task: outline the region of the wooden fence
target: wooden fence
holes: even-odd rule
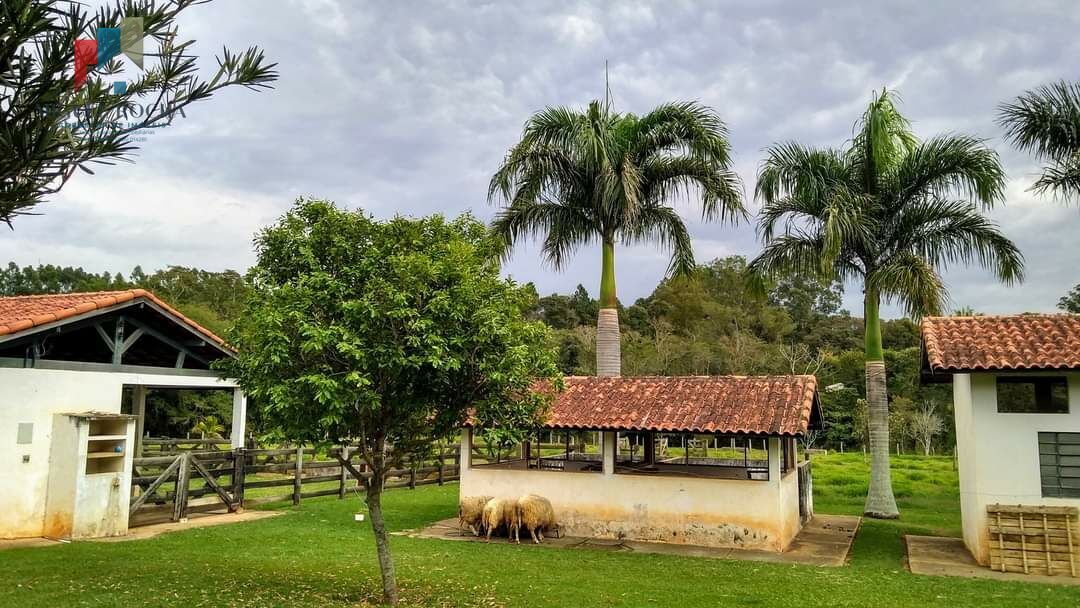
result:
[[[298,505],[303,499],[335,495],[343,499],[351,493],[362,494],[371,474],[352,445],[319,451],[304,447],[269,449],[206,450],[190,449],[190,440],[177,440],[173,443],[163,443],[164,449],[151,450],[163,455],[134,457],[129,512],[132,526],[168,520],[179,521],[196,512],[235,510],[251,504],[289,500]],[[389,488],[439,484],[459,479],[460,465],[459,447],[455,445],[437,446],[429,458],[408,462],[404,467],[392,470],[383,487]]]

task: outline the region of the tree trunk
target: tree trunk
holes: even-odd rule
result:
[[[606,238],[603,244],[602,271],[599,305],[599,312],[597,321],[596,370],[597,376],[621,376],[621,354],[620,335],[614,272],[614,243]]]
[[[383,592],[383,603],[393,605],[398,604],[398,591],[394,566],[390,550],[389,537],[383,516],[381,504],[382,485],[381,481],[382,475],[373,471],[373,475],[367,486],[367,503],[373,532],[375,537],[378,559],[381,572]]]
[[[881,341],[878,294],[868,290],[865,296],[865,367],[871,459],[871,477],[864,512],[866,516],[885,519],[894,519],[900,517],[892,489],[889,462],[889,418],[885,369]]]

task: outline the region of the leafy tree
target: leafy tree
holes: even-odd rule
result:
[[[258,261],[248,274],[254,287],[245,310],[229,337],[239,350],[237,358],[221,362],[222,370],[235,378],[252,397],[263,402],[263,414],[289,440],[305,442],[355,442],[372,475],[364,486],[381,569],[384,601],[397,603],[397,586],[381,502],[382,486],[390,470],[460,427],[471,413],[480,427],[533,428],[544,399],[530,389],[538,379],[559,380],[554,353],[544,324],[523,319],[530,295],[499,275],[497,252],[483,224],[466,215],[450,222],[440,216],[379,222],[361,212],[342,210],[327,202],[301,199],[277,224],[259,232],[255,244]]]
[[[209,416],[197,422],[192,428],[192,433],[203,439],[212,438],[221,438],[224,431],[224,426],[216,416]]]
[[[133,160],[139,130],[167,125],[190,104],[208,98],[225,87],[241,86],[253,89],[268,87],[278,77],[273,64],[266,63],[262,52],[254,46],[239,54],[226,50],[216,59],[218,67],[208,80],[201,77],[197,58],[190,53],[191,42],[178,37],[176,21],[182,12],[200,0],[118,2],[89,13],[84,3],[61,0],[5,0],[0,6],[0,137],[0,221],[10,226],[14,217],[28,213],[45,198],[59,191],[78,169],[91,173],[91,163],[112,164],[121,160]],[[123,50],[142,66],[144,39],[151,48],[144,54],[157,58],[157,64],[145,70],[121,92],[105,80],[123,69],[117,55]],[[76,73],[76,39],[97,40],[100,28],[121,28],[125,28],[113,42],[99,41],[95,55],[79,56],[94,66],[83,84]]]
[[[966,136],[939,136],[920,143],[910,130],[908,121],[898,112],[888,91],[879,93],[863,115],[848,149],[814,149],[792,142],[771,146],[759,175],[756,194],[764,203],[758,222],[766,244],[763,251],[750,265],[759,276],[774,277],[792,274],[862,281],[864,295],[865,365],[873,472],[864,512],[870,517],[898,517],[889,470],[888,401],[879,309],[882,300],[899,302],[912,317],[939,312],[947,294],[937,270],[947,264],[976,262],[995,271],[1000,279],[1010,284],[1023,279],[1022,254],[977,207],[989,208],[1003,199],[1005,179],[997,154],[977,139]]]
[[[1057,307],[1071,313],[1080,313],[1080,284],[1078,284],[1064,296],[1059,299]]]
[[[609,100],[592,102],[585,111],[564,107],[550,107],[528,118],[521,140],[509,152],[489,184],[489,200],[501,200],[505,205],[492,224],[493,231],[510,247],[526,237],[544,234],[543,251],[555,268],[563,268],[576,248],[598,242],[602,249],[602,270],[597,327],[597,374],[619,376],[621,359],[614,262],[616,243],[654,242],[672,250],[670,272],[687,274],[695,265],[690,235],[682,219],[669,204],[678,197],[698,194],[705,219],[735,220],[744,215],[738,178],[730,166],[730,149],[726,127],[713,110],[692,102],[662,104],[644,116],[614,112]]]
[[[1080,82],[1059,81],[1026,92],[1014,101],[1003,105],[999,109],[998,123],[1005,129],[1007,139],[1020,150],[1033,153],[1040,162],[1046,163],[1042,174],[1033,185],[1033,189],[1040,193],[1050,192],[1076,201],[1080,195]]]
[[[882,343],[884,349],[905,349],[919,346],[921,339],[921,333],[919,325],[907,317],[898,319],[888,320],[881,322]]]

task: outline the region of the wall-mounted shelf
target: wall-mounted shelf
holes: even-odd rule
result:
[[[125,454],[122,452],[91,452],[87,454],[87,459],[114,458],[122,458]]]
[[[88,437],[88,441],[102,441],[123,440],[128,439],[126,435],[121,434],[119,435],[92,435]]]

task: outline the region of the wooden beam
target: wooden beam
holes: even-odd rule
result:
[[[184,366],[186,355],[186,351],[178,351],[175,366],[176,369],[182,369]]]
[[[141,328],[136,328],[136,330],[129,336],[125,339],[122,345],[122,354],[126,352],[145,332],[145,330]]]
[[[112,364],[117,366],[121,364],[122,360],[124,340],[125,319],[123,316],[119,316],[116,321],[114,331],[112,353]]]
[[[97,332],[111,352],[115,351],[114,350],[114,343],[113,338],[109,336],[100,323],[95,323],[94,326]]]
[[[162,334],[156,330],[136,320],[132,320],[132,323],[145,331],[145,333],[158,340],[170,346],[179,351],[185,352],[189,356],[206,365],[209,365],[209,361],[192,351],[184,345]]]
[[[149,366],[145,365],[133,365],[123,364],[119,366],[115,366],[110,363],[71,361],[47,359],[39,359],[29,366],[24,358],[8,357],[0,357],[0,368],[20,368],[31,367],[39,369],[48,369],[78,371],[105,372],[123,372],[180,376],[187,376],[224,379],[222,374],[214,370]],[[221,386],[209,386],[205,388],[230,388],[236,385],[231,383]],[[176,388],[186,388],[188,385],[180,385]]]

